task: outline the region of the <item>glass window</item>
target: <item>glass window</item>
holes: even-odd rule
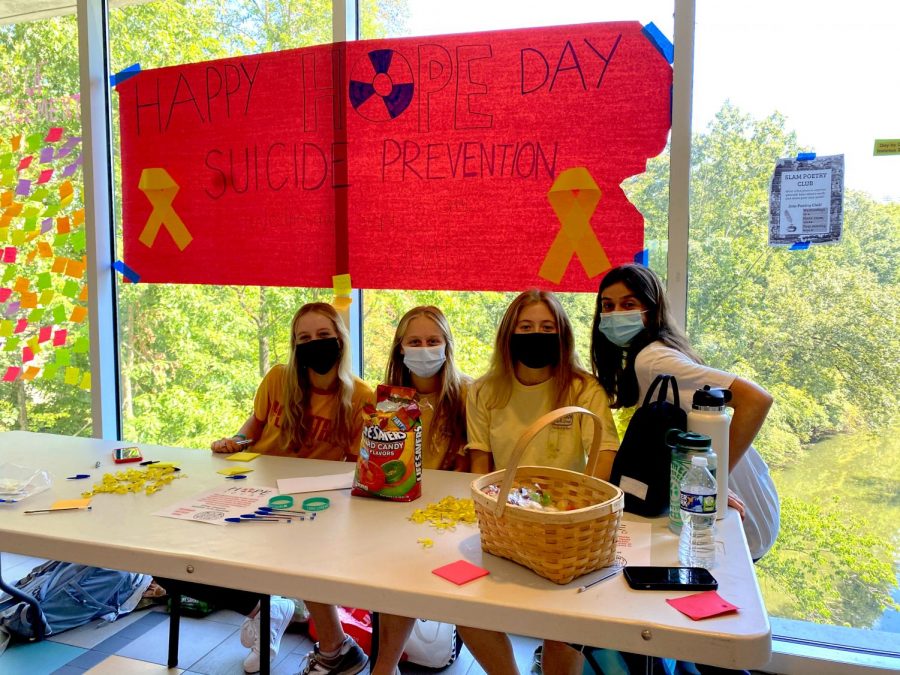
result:
[[[691,340],[709,364],[756,381],[772,393],[776,402],[755,444],[770,466],[783,503],[781,533],[775,548],[756,565],[775,634],[897,652],[900,540],[898,409],[898,280],[896,268],[900,243],[900,165],[897,157],[873,157],[874,139],[896,134],[897,88],[885,85],[885,66],[897,62],[891,33],[900,22],[898,6],[888,2],[830,3],[723,3],[704,0],[697,2],[688,317]],[[768,246],[768,190],[776,159],[796,156],[799,151],[845,155],[844,229],[842,242],[798,251]],[[843,628],[811,627],[803,621]]]
[[[82,170],[77,30],[74,16],[0,25],[0,70],[4,75],[0,93],[0,296],[0,428],[82,435],[91,434],[90,369]]]
[[[290,336],[290,322],[295,310],[308,301],[331,301],[331,290],[200,285],[120,283],[118,287],[123,425],[125,438],[135,441],[192,447],[208,447],[211,440],[236,432],[250,414],[257,384],[273,364],[286,362]],[[330,42],[332,31],[331,5],[318,3],[238,3],[200,2],[184,3],[160,1],[125,6],[110,11],[110,48],[113,73],[137,62],[145,69]],[[114,110],[114,142],[116,146],[116,177],[120,180],[117,117]],[[121,222],[117,224],[118,249],[122,251]]]
[[[369,29],[369,21],[385,13],[402,19],[389,26],[388,37],[406,37],[609,21],[636,20],[645,24],[652,21],[670,40],[673,33],[673,4],[671,0],[656,0],[644,2],[588,2],[568,0],[547,4],[499,0],[488,3],[466,0],[450,4],[435,3],[428,0],[408,0],[404,12],[392,3],[360,3],[361,38],[381,37]],[[482,375],[488,366],[498,325],[507,306],[518,293],[367,290],[364,294],[365,379],[371,383],[381,382],[398,318],[417,304],[434,304],[447,314],[457,345],[457,355],[462,371],[474,377]],[[668,152],[648,162],[648,172],[628,179],[623,186],[629,198],[645,216],[645,246],[649,251],[650,265],[665,277],[668,216]],[[560,297],[574,325],[578,352],[584,365],[589,368],[590,326],[594,311],[595,295],[591,293],[562,293]],[[656,206],[661,198],[664,202],[661,209]]]

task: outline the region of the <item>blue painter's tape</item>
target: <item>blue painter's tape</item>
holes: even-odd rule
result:
[[[789,250],[807,250],[810,246],[810,241],[799,241],[792,244],[789,248]]]
[[[803,153],[798,153],[796,160],[799,161],[810,161],[816,158],[816,152],[805,152]]]
[[[672,64],[674,60],[674,47],[672,43],[660,30],[653,22],[650,22],[643,27],[642,32],[646,38],[650,41],[669,63]]]
[[[649,249],[645,249],[635,254],[633,258],[633,262],[646,267],[649,266]]]
[[[119,72],[110,76],[110,86],[114,87],[135,76],[141,71],[141,67],[139,63],[135,63]]]
[[[140,279],[140,276],[123,262],[117,259],[113,264],[112,267],[124,276],[132,283],[138,283]]]

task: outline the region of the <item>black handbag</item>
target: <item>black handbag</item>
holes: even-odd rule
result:
[[[610,481],[620,487],[625,493],[624,510],[644,517],[656,517],[667,513],[669,504],[671,451],[666,442],[666,435],[670,429],[686,430],[687,416],[681,408],[677,383],[673,375],[660,374],[653,381],[640,408],[636,410],[628,426],[612,467]],[[672,386],[674,403],[669,403],[666,399],[670,382]],[[659,391],[657,398],[652,400],[658,387]]]

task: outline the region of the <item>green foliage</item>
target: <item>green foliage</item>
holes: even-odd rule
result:
[[[790,603],[778,602],[778,614],[783,617],[850,626],[871,626],[886,608],[900,608],[891,598],[889,590],[895,583],[890,546],[884,537],[872,533],[864,518],[849,514],[839,495],[827,496],[807,500],[788,496],[782,497],[782,519],[791,527],[783,527],[774,550],[757,564],[768,596],[791,599]]]

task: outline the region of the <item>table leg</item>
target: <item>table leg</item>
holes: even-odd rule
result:
[[[24,602],[29,606],[29,620],[33,628],[34,634],[36,640],[43,640],[45,636],[44,631],[44,624],[39,603],[35,598],[5,583],[2,579],[2,558],[0,558],[0,590],[1,590],[17,600]]]
[[[371,615],[372,639],[370,653],[370,668],[373,668],[378,659],[379,645],[379,628],[380,620],[379,613],[374,611],[370,613]]]
[[[271,652],[269,646],[270,646],[271,626],[271,597],[268,595],[260,595],[260,675],[269,675],[271,666],[270,659]]]
[[[181,609],[181,588],[180,584],[167,583],[170,600],[169,641],[168,648],[168,659],[167,664],[169,668],[177,667],[178,663],[179,632]]]

